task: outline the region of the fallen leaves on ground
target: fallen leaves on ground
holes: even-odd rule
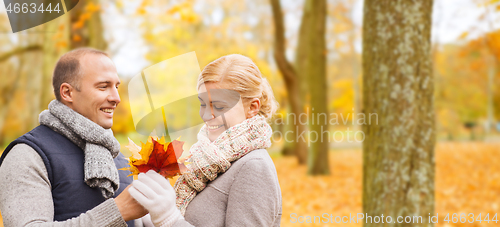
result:
[[[496,143],[456,143],[441,143],[436,146],[436,172],[435,193],[436,197],[435,212],[439,214],[439,222],[436,227],[466,226],[470,227],[491,226],[500,226],[500,144]],[[317,218],[316,223],[290,223],[296,220],[290,216],[293,212],[300,216],[321,216],[325,213],[335,216],[347,216],[362,212],[362,153],[360,148],[355,150],[340,150],[329,153],[331,176],[308,176],[306,166],[299,166],[294,157],[280,157],[273,159],[277,170],[282,193],[283,211],[281,222],[281,226],[354,226],[362,227],[362,223],[335,223],[319,223]],[[499,223],[490,222],[458,223],[445,223],[444,218],[446,213],[467,213],[472,213],[476,216],[481,212],[483,220],[486,213],[490,213],[490,221],[494,213],[498,213]]]
[[[361,226],[361,224],[351,223],[332,224],[314,223],[291,223],[291,221],[296,221],[289,216],[294,212],[298,216],[320,216],[326,213],[336,216],[349,216],[350,213],[354,214],[362,212],[361,188],[362,164],[361,152],[358,150],[343,150],[329,153],[330,168],[331,176],[308,176],[306,166],[299,165],[294,157],[281,157],[274,159],[282,194],[282,211],[281,226]]]
[[[470,227],[491,226],[500,226],[500,143],[441,143],[437,145],[436,166],[436,213],[439,213],[439,220],[440,226],[446,227],[451,226],[466,226]],[[498,223],[490,222],[491,223],[474,221],[473,223],[451,223],[447,224],[444,220],[446,213],[450,213],[450,221],[452,213],[464,213],[466,214],[473,213],[475,218],[481,212],[483,221],[486,214],[490,214],[489,219],[491,220],[494,214],[498,213],[497,217]]]

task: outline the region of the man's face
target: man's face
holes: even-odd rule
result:
[[[87,54],[80,59],[80,65],[82,73],[79,83],[80,83],[80,91],[74,90],[73,95],[72,109],[96,123],[106,129],[112,128],[113,123],[113,113],[115,109],[120,102],[120,98],[118,92],[118,86],[120,82],[116,69],[111,59],[103,55],[91,54]]]

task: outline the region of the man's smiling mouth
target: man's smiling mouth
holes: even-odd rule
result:
[[[114,109],[110,108],[101,108],[100,110],[105,113],[112,114],[114,111]]]

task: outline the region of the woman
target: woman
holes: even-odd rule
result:
[[[262,76],[257,66],[248,58],[241,55],[234,54],[219,58],[205,67],[198,79],[198,90],[200,102],[200,114],[205,123],[198,135],[198,141],[190,148],[189,171],[179,177],[173,189],[165,178],[153,171],[140,175],[129,190],[131,195],[149,211],[155,226],[279,226],[281,217],[281,193],[275,167],[266,150],[271,144],[270,139],[272,131],[266,120],[270,118],[278,108],[270,85]]]

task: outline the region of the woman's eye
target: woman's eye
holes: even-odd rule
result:
[[[214,110],[215,109],[219,111],[223,110],[225,108],[223,107],[214,106]]]

